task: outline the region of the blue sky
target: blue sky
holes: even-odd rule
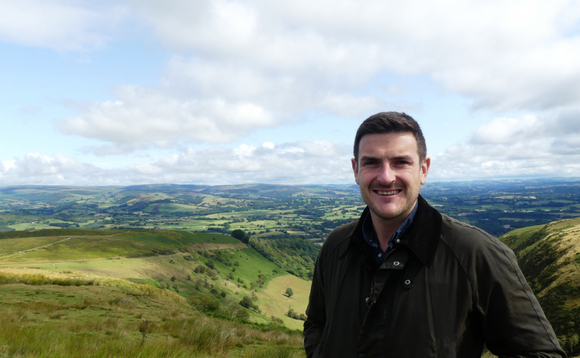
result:
[[[220,0],[194,1],[128,1],[5,0],[0,7],[0,185],[39,184],[72,185],[124,185],[142,183],[182,183],[207,184],[272,183],[301,184],[354,183],[350,165],[353,135],[362,120],[379,111],[406,111],[422,125],[432,163],[429,181],[540,177],[579,177],[580,169],[580,2],[576,1],[320,1],[285,2]]]

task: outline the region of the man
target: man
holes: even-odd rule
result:
[[[304,330],[304,343],[308,358],[433,357],[481,357],[484,343],[493,354],[505,357],[565,357],[552,329],[520,270],[512,251],[495,238],[480,230],[439,213],[420,196],[420,186],[425,183],[430,165],[424,137],[418,124],[405,113],[385,112],[370,117],[362,123],[356,134],[352,164],[355,178],[367,207],[357,221],[339,227],[330,234],[322,248],[316,264]]]

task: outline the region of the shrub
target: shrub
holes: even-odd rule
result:
[[[259,312],[259,308],[254,302],[250,296],[244,296],[240,302],[239,303],[242,307],[246,307],[245,308],[254,310],[258,312]]]
[[[199,311],[207,313],[210,312],[218,312],[220,309],[220,304],[219,300],[214,297],[214,296],[203,293],[197,295],[191,296],[186,301],[194,308]]]

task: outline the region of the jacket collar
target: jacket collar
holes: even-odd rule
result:
[[[403,236],[399,247],[407,247],[425,266],[430,267],[435,254],[440,236],[442,220],[441,214],[435,209],[430,206],[421,195],[419,195],[417,212],[411,225]],[[362,253],[364,249],[364,239],[362,233],[363,218],[367,215],[369,208],[367,207],[363,212],[351,237],[348,250],[341,255],[342,257],[349,251]]]
[[[442,221],[442,216],[437,210],[431,207],[421,195],[418,196],[418,210],[411,226],[403,237],[401,244],[406,245],[420,260],[425,266],[430,267],[436,252],[440,237]]]

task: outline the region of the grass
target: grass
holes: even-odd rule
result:
[[[173,294],[167,291],[125,282],[117,284],[113,282],[77,286],[72,278],[69,285],[10,283],[2,283],[0,294],[1,301],[0,312],[4,321],[0,328],[0,357],[225,357],[304,357],[301,333],[272,327],[260,327],[206,317],[188,307],[182,299],[175,299]],[[144,336],[143,327],[144,319],[149,321]]]
[[[151,287],[161,287],[186,297],[215,289],[219,293],[225,292],[229,300],[239,302],[243,296],[250,295],[253,289],[259,296],[258,305],[265,310],[260,314],[255,314],[251,317],[257,322],[268,323],[271,316],[282,318],[289,327],[299,329],[301,324],[285,317],[289,305],[284,295],[286,287],[280,288],[278,292],[262,293],[269,289],[269,281],[279,277],[292,277],[251,248],[241,245],[239,241],[229,236],[219,234],[155,231],[151,232],[138,230],[131,232],[127,230],[53,230],[49,232],[28,233],[39,237],[26,237],[26,233],[7,233],[1,241],[11,244],[1,248],[0,252],[13,255],[0,258],[0,272],[7,273],[6,268],[22,269],[29,268],[26,272],[30,277],[41,274],[52,276],[52,283],[57,283],[55,277],[67,279],[76,274],[78,285],[85,285],[84,277],[125,279]],[[150,247],[178,248],[161,255],[136,257],[121,256],[134,247],[142,252],[151,252]],[[211,277],[193,272],[197,266],[206,264],[210,260],[214,263],[217,276]],[[306,297],[310,285],[296,285],[292,287],[296,294],[293,303],[301,296]],[[305,304],[293,304],[293,309],[303,313]],[[84,235],[70,236],[48,236],[60,232],[69,234],[78,233]],[[25,248],[31,251],[18,253],[17,248]],[[200,292],[198,280],[205,282]],[[41,277],[40,282],[47,281]]]
[[[5,318],[0,326],[0,357],[190,357],[304,357],[300,329],[303,321],[294,321],[283,315],[291,305],[298,312],[303,307],[310,286],[284,272],[251,248],[243,248],[238,240],[225,235],[178,232],[111,230],[69,230],[65,229],[30,233],[7,233],[0,236],[2,258],[0,262],[0,316]],[[250,311],[250,321],[268,324],[271,316],[280,317],[291,328],[250,325],[231,320],[225,321],[205,316],[188,306],[185,297],[202,294],[211,296],[210,289],[224,303],[236,305],[245,296],[255,296],[262,313]],[[151,252],[151,247],[164,248],[166,252],[154,256],[128,257],[119,255],[133,249]],[[193,271],[210,260],[214,263],[213,276]],[[290,299],[283,295],[288,285],[292,286],[296,296]],[[149,321],[145,334],[142,326],[145,319]],[[262,276],[263,287],[255,286]]]
[[[257,294],[259,298],[260,308],[267,317],[274,316],[280,318],[288,328],[302,330],[303,326],[303,321],[293,319],[285,315],[289,308],[294,309],[298,314],[305,313],[308,302],[311,282],[299,278],[292,275],[283,275],[275,278],[268,282],[265,289]],[[294,294],[291,298],[284,295],[287,288],[292,288]]]
[[[28,235],[37,235],[44,234],[48,236],[28,237],[19,237],[12,233],[12,238],[7,232],[0,248],[0,262],[49,262],[105,258],[121,256],[149,256],[164,252],[177,251],[195,243],[215,243],[240,244],[238,240],[230,236],[221,234],[193,233],[182,231],[174,231],[110,230],[80,230],[76,232],[72,230],[47,230],[30,234]],[[108,231],[109,235],[103,234]]]

